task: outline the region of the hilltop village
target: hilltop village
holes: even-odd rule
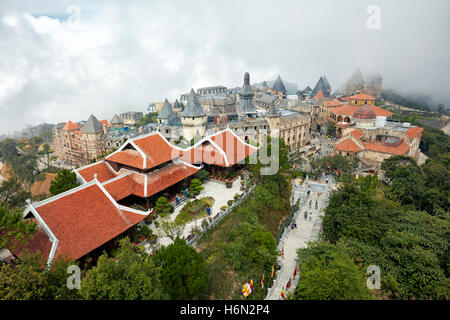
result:
[[[96,287],[95,280],[106,260],[148,256],[148,260],[133,260],[135,264],[151,263],[139,269],[145,273],[159,264],[161,274],[146,277],[157,277],[158,289],[155,299],[243,299],[253,293],[257,299],[279,300],[287,297],[304,298],[307,277],[301,278],[309,262],[296,250],[334,250],[343,255],[360,283],[364,278],[354,261],[372,261],[356,240],[366,241],[359,233],[348,241],[358,256],[350,256],[335,244],[343,235],[365,229],[373,218],[366,209],[386,210],[391,215],[402,206],[408,210],[425,210],[440,220],[448,208],[447,185],[434,185],[432,175],[439,170],[448,177],[448,167],[443,169],[437,146],[431,136],[441,134],[421,124],[414,112],[401,113],[400,106],[383,99],[382,77],[377,72],[364,76],[358,68],[341,89],[334,89],[324,74],[316,83],[301,90],[278,75],[275,79],[252,83],[250,74],[246,72],[240,85],[233,88],[218,86],[192,89],[173,100],[165,98],[148,105],[146,112],[131,110],[106,119],[91,114],[86,121],[68,120],[52,126],[39,136],[3,140],[0,145],[3,187],[0,191],[4,215],[15,211],[15,220],[0,230],[0,259],[15,271],[30,252],[41,256],[41,269],[51,272],[56,264],[67,261],[80,267],[86,275],[80,293],[64,291],[64,298],[112,298],[111,288]],[[383,293],[375,296],[355,282],[356,299],[422,296],[405,279],[397,275],[398,287],[385,287]],[[182,263],[193,263],[201,269],[192,281],[198,281],[199,285],[186,291],[177,286],[188,287],[191,275],[181,268]],[[368,205],[347,213],[351,221],[341,215],[356,197]],[[391,225],[385,220],[374,237],[383,237]],[[441,292],[430,290],[423,297],[442,297]],[[353,194],[345,204],[338,195]],[[47,187],[38,192],[30,192],[45,183]],[[179,279],[169,272],[171,262]],[[26,241],[18,240],[22,234],[27,234]],[[275,171],[263,172],[274,164]],[[263,156],[270,154],[269,161],[264,163]],[[145,298],[142,293],[136,293],[136,299]],[[228,275],[231,287],[224,285]],[[439,250],[436,260],[444,257]],[[398,201],[398,207],[392,206],[392,201]],[[443,229],[425,232],[447,232]]]

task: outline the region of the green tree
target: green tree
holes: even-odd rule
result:
[[[16,176],[12,176],[11,178],[3,182],[0,186],[0,202],[4,204],[11,209],[16,209],[20,208],[24,206],[27,199],[31,198],[31,193],[24,190],[23,186]]]
[[[189,186],[190,194],[191,194],[195,196],[199,194],[204,188],[202,185],[202,182],[198,179],[195,178],[191,180],[190,188]]]
[[[198,253],[191,247],[186,244],[185,240],[177,238],[173,243],[157,251],[154,257],[156,264],[162,268],[162,274],[161,278],[165,291],[169,294],[171,299],[183,299],[187,300],[200,297],[206,290],[208,286],[208,277],[206,273],[206,263]]]
[[[5,204],[0,204],[0,248],[7,248],[14,249],[16,245],[20,243],[25,244],[37,229],[37,225],[31,221],[26,221],[22,219],[22,212],[18,210],[9,210]]]
[[[366,285],[366,280],[363,273],[353,261],[349,255],[343,247],[338,246],[327,243],[317,242],[310,244],[308,248],[298,249],[298,257],[301,265],[300,278],[294,294],[294,299],[303,300],[364,300],[369,298],[369,292]]]
[[[161,217],[164,217],[173,210],[173,208],[166,197],[162,196],[161,196],[156,201],[154,209],[155,213],[161,215]]]
[[[76,174],[73,172],[67,169],[62,169],[57,175],[55,179],[51,181],[49,190],[52,196],[56,195],[76,187],[80,185],[77,181]]]
[[[37,300],[46,298],[46,287],[47,283],[45,275],[40,268],[35,265],[30,264],[19,261],[19,263],[14,268],[9,265],[0,264],[0,300]]]
[[[327,127],[327,135],[331,137],[336,137],[336,127],[334,122],[333,121],[329,121]]]
[[[49,168],[50,164],[50,155],[55,151],[51,150],[49,143],[44,143],[42,149],[43,150],[38,153],[40,155],[45,155],[46,159],[47,168]]]
[[[99,257],[97,265],[88,271],[86,275],[82,280],[79,294],[83,299],[104,300],[157,300],[167,298],[163,290],[160,279],[161,269],[145,254],[140,255],[133,250],[133,247],[128,238],[125,238],[120,241],[120,248],[117,254],[116,258],[108,258],[106,253]]]
[[[150,123],[156,123],[158,122],[157,118],[158,114],[157,112],[151,112],[138,119],[137,124],[138,127],[144,126]]]

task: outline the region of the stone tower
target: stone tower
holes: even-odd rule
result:
[[[205,133],[206,129],[207,115],[200,104],[195,93],[193,89],[191,89],[185,108],[181,114],[181,123],[183,127],[183,131],[184,139],[189,142],[195,137],[203,137]]]
[[[370,95],[376,97],[377,99],[381,98],[382,86],[382,82],[383,80],[381,76],[378,72],[374,72],[367,75],[365,92]]]
[[[238,118],[243,119],[256,117],[256,108],[253,102],[254,93],[250,84],[250,77],[247,71],[244,76],[244,83],[239,93],[239,103],[237,109]]]
[[[365,88],[365,81],[360,69],[358,67],[350,79],[347,81],[344,94],[347,95],[354,94],[358,91],[364,90]]]

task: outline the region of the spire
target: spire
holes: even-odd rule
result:
[[[240,91],[239,92],[239,104],[237,108],[237,112],[240,118],[245,118],[245,116],[253,114],[256,114],[256,108],[254,105],[253,101],[254,93],[250,85],[250,77],[248,72],[247,71],[244,75],[244,83]]]
[[[177,110],[179,109],[180,111],[182,108],[182,107],[179,103],[177,99],[176,99],[173,106],[172,105],[172,109]]]
[[[195,93],[193,89],[192,88],[185,108],[181,115],[184,117],[201,117],[206,115],[206,114],[199,102]]]
[[[92,134],[103,132],[103,126],[101,122],[93,115],[91,114],[86,123],[81,129],[81,133]]]
[[[163,105],[158,115],[158,118],[161,119],[167,119],[171,113],[172,114],[174,112],[170,104],[166,98],[164,101]]]
[[[279,74],[275,82],[272,87],[273,90],[280,91],[284,94],[288,93],[281,78]]]
[[[325,97],[329,97],[329,91],[326,85],[324,78],[321,76],[319,80],[313,90],[311,94],[313,97],[317,95],[317,93],[321,90],[323,94]]]
[[[123,121],[116,113],[111,120],[110,122],[112,125],[117,124],[123,124]]]

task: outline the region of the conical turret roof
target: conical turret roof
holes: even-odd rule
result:
[[[192,88],[185,108],[181,115],[184,117],[201,117],[206,115],[206,114],[199,102],[195,93],[193,89]]]
[[[180,111],[182,108],[182,107],[180,103],[179,103],[177,99],[176,99],[173,106],[172,105],[172,109],[177,110],[179,109]]]
[[[272,87],[273,90],[280,91],[284,94],[288,93],[281,78],[279,74],[275,82]]]
[[[167,119],[171,113],[172,114],[174,112],[170,104],[166,98],[164,101],[163,105],[158,115],[158,118],[161,119]]]
[[[123,124],[123,121],[116,113],[111,120],[110,123],[114,125],[115,124]]]
[[[320,90],[321,90],[324,96],[329,97],[328,90],[325,81],[322,76],[321,76],[319,80],[313,90],[311,94],[311,96],[315,97]]]
[[[81,133],[92,134],[103,132],[103,126],[101,122],[93,115],[91,114],[86,123],[81,129]]]
[[[325,85],[327,89],[331,90],[331,87],[326,77],[327,76],[323,76],[323,78]]]

